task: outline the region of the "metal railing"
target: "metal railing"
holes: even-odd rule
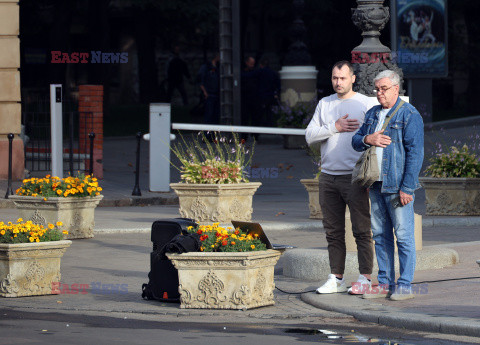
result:
[[[22,112],[24,131],[23,137],[24,141],[24,146],[25,168],[33,174],[38,173],[44,174],[51,171],[51,139],[50,110],[41,102],[35,107],[37,110],[28,109]],[[88,138],[91,133],[85,131],[93,128],[93,113],[84,113],[81,119],[78,111],[68,111],[63,113],[63,148],[64,172],[68,173],[72,176],[79,172],[88,173],[91,171],[93,158],[91,155],[93,142],[92,138]],[[81,138],[80,133],[81,126],[84,130],[86,134]]]

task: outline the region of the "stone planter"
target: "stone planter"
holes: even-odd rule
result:
[[[252,202],[253,195],[260,186],[261,182],[252,182],[248,183],[228,184],[197,184],[175,183],[169,185],[175,191],[179,198],[179,212],[182,217],[194,219],[198,222],[210,222],[230,223],[231,220],[236,220],[247,221],[251,220],[251,215],[253,211]]]
[[[282,253],[275,250],[266,250],[264,251],[223,253],[192,252],[181,254],[166,254],[177,269],[179,277],[180,308],[247,309],[274,304],[274,267]]]
[[[299,135],[283,135],[283,147],[286,149],[304,149],[307,145],[305,138],[305,136]]]
[[[419,179],[425,191],[426,199],[426,216],[446,216],[450,215],[471,216],[480,216],[480,178],[432,178],[424,177]]]
[[[69,234],[65,237],[68,239],[89,238],[93,237],[94,219],[94,210],[103,197],[103,196],[75,198],[77,197],[66,198],[56,197],[51,197],[46,200],[40,197],[23,196],[13,195],[8,198],[13,201],[20,214],[20,217],[26,221],[30,220],[34,223],[46,226],[49,223],[54,224],[60,220],[63,224],[62,229],[68,230]]]
[[[315,219],[323,219],[323,216],[319,202],[319,179],[301,179],[300,181],[306,189],[308,193],[309,202],[310,218]]]
[[[61,257],[72,242],[68,240],[60,241],[14,244],[0,244],[0,297],[13,297],[58,294],[59,292],[52,283],[59,283],[61,277],[60,268]]]

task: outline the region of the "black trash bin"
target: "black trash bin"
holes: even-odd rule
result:
[[[179,283],[177,270],[165,254],[166,245],[176,236],[187,232],[187,228],[190,226],[196,227],[197,225],[192,219],[184,218],[170,218],[155,221],[152,225],[151,234],[151,240],[153,243],[153,250],[150,255],[150,271],[148,275],[149,280],[148,284],[142,284],[142,297],[149,300],[153,299],[168,302],[179,302],[179,296],[178,287]]]

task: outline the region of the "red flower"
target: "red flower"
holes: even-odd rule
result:
[[[238,229],[234,231],[234,234],[237,235],[241,232],[239,231]]]
[[[225,240],[223,240],[222,243],[223,246],[225,246],[229,243]]]
[[[201,229],[198,229],[197,234],[201,235],[203,232]]]

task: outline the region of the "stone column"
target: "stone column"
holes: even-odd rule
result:
[[[358,7],[352,10],[352,21],[362,32],[363,42],[352,50],[352,63],[354,67],[356,77],[356,81],[353,87],[355,91],[360,92],[368,96],[376,96],[373,91],[374,87],[373,78],[380,72],[387,69],[396,71],[400,76],[401,80],[400,87],[400,95],[404,95],[403,82],[403,72],[396,64],[391,61],[390,49],[382,44],[379,39],[381,31],[390,18],[389,8],[383,6],[384,0],[357,0]]]
[[[81,153],[90,153],[90,144],[89,133],[95,133],[93,155],[94,162],[93,167],[93,173],[96,178],[103,179],[103,85],[80,85],[79,88],[79,149]],[[85,163],[86,170],[88,171],[89,167],[89,159],[87,159]]]
[[[12,173],[13,179],[22,179],[24,175],[24,155],[23,142],[18,135],[21,133],[21,111],[20,74],[19,70],[20,64],[19,16],[19,6],[17,1],[12,1],[0,0],[0,45],[2,48],[0,51],[0,153],[0,179],[8,179],[8,161],[9,147],[7,134],[12,133],[15,135],[13,143]]]

